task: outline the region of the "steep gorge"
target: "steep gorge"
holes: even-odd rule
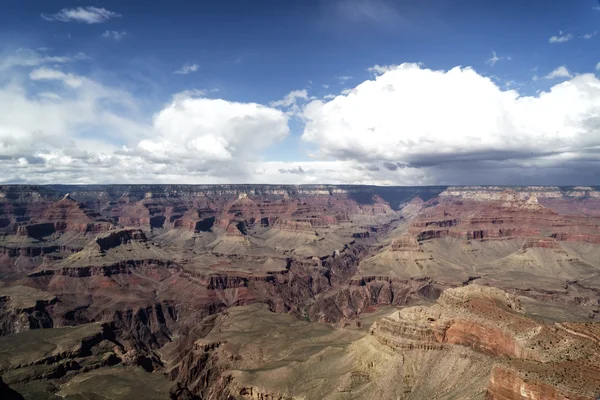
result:
[[[307,398],[368,398],[369,392],[396,398],[523,398],[522,392],[552,396],[590,396],[596,384],[591,373],[572,376],[589,385],[587,392],[570,387],[556,376],[562,361],[548,358],[552,351],[549,343],[564,340],[574,344],[554,351],[580,369],[584,350],[595,356],[596,348],[587,342],[576,342],[582,327],[554,332],[551,324],[536,319],[556,319],[564,323],[587,320],[592,327],[581,334],[594,336],[600,300],[600,268],[595,238],[600,236],[599,224],[591,214],[564,213],[566,202],[577,202],[581,191],[568,188],[394,188],[315,186],[195,186],[1,187],[0,216],[9,222],[2,224],[0,271],[0,334],[11,338],[37,331],[41,338],[59,329],[101,323],[116,346],[101,364],[94,363],[93,374],[69,367],[59,376],[34,374],[22,379],[11,378],[19,368],[7,367],[1,372],[5,384],[26,394],[44,384],[49,394],[62,394],[73,378],[84,391],[88,377],[92,382],[125,370],[137,379],[149,380],[171,398],[296,398],[299,392]],[[457,369],[446,376],[426,370],[437,364]],[[402,382],[393,384],[387,370],[401,372]],[[540,344],[522,338],[539,330]],[[297,345],[281,340],[296,335]],[[154,380],[157,375],[167,377],[172,383]],[[466,289],[468,301],[456,297]],[[148,375],[137,375],[132,368],[139,368]],[[70,356],[79,364],[80,353]],[[587,199],[595,191],[583,191]],[[523,308],[518,302],[532,302]]]

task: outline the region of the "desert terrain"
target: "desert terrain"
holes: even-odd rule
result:
[[[539,399],[596,400],[600,394],[600,189],[592,187],[497,187],[491,186],[423,187],[236,185],[54,185],[46,186],[0,185],[0,397],[8,399],[327,399]]]

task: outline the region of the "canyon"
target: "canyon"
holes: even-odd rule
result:
[[[389,187],[342,185],[57,185],[42,186],[0,185],[0,397],[10,399],[355,399],[555,399],[596,400],[600,394],[600,188],[591,187],[506,187],[484,186],[434,187]]]

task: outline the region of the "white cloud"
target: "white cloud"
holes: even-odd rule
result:
[[[600,62],[598,62],[595,67],[596,70],[599,71],[600,71]]]
[[[585,33],[583,36],[584,39],[588,39],[588,40],[595,36],[596,34],[597,36],[598,31],[593,31],[595,32]]]
[[[108,38],[112,39],[116,41],[120,41],[122,39],[127,35],[127,31],[112,31],[106,30],[101,36],[104,38]]]
[[[574,38],[572,34],[566,34],[562,31],[559,31],[559,34],[551,37],[549,39],[549,43],[562,43],[567,42]]]
[[[268,146],[284,138],[289,134],[288,117],[280,110],[252,103],[238,103],[217,99],[197,98],[204,91],[190,91],[173,96],[173,100],[155,115],[153,121],[148,121],[141,115],[137,99],[126,91],[104,85],[89,78],[46,67],[39,67],[29,73],[31,81],[25,83],[19,75],[6,74],[0,85],[0,155],[3,167],[0,171],[0,182],[75,183],[114,182],[185,182],[208,183],[254,181],[252,174],[261,162],[261,152]],[[49,92],[44,84],[36,94],[37,82],[64,82]],[[78,80],[81,85],[73,85],[74,80]]]
[[[35,50],[33,49],[22,48],[14,52],[0,57],[0,71],[16,67],[33,67],[48,64],[63,64],[89,59],[89,57],[83,53],[78,53],[73,56],[50,56],[42,49]]]
[[[329,85],[327,84],[323,84],[323,86],[322,84],[323,88],[327,89],[328,87],[329,89]]]
[[[502,90],[492,81],[469,68],[454,68],[448,71],[436,71],[421,68],[415,64],[403,64],[371,80],[365,81],[353,89],[351,94],[338,96],[329,102],[318,100],[306,105],[303,116],[307,122],[301,139],[318,147],[316,156],[357,162],[365,164],[386,161],[400,164],[399,170],[427,170],[431,180],[465,182],[471,180],[457,173],[461,166],[469,166],[461,174],[477,167],[491,175],[487,181],[499,178],[500,171],[510,167],[516,178],[519,172],[532,166],[552,168],[580,159],[600,158],[600,81],[591,74],[580,75],[567,82],[559,84],[535,97],[522,97],[515,90]]]
[[[336,95],[332,94],[328,94],[323,97],[325,99],[332,99],[336,97]]]
[[[39,97],[54,100],[60,100],[62,97],[59,95],[53,92],[42,92],[38,94]]]
[[[376,75],[380,75],[396,67],[395,65],[385,65],[381,66],[377,64],[373,66],[368,68],[367,70],[372,73]]]
[[[159,112],[155,117],[153,125],[155,136],[141,141],[130,153],[158,163],[177,163],[179,167],[193,171],[198,170],[220,175],[226,174],[241,175],[247,174],[245,163],[255,160],[263,149],[289,135],[288,118],[282,111],[253,103],[239,103],[216,99],[198,98],[181,95],[175,97],[172,103]]]
[[[546,79],[567,78],[571,78],[572,76],[571,72],[564,66],[559,66],[554,70],[544,77]]]
[[[377,64],[373,66],[368,68],[367,67],[367,71],[372,73],[372,74],[376,76],[381,75],[389,71],[396,69],[399,65],[379,65]],[[423,67],[425,63],[419,62],[413,64]]]
[[[392,185],[401,183],[405,185],[416,185],[428,183],[425,171],[410,169],[392,171],[373,165],[367,166],[351,161],[335,160],[337,161],[321,161],[287,162],[270,161],[250,164],[253,169],[252,182],[264,182],[284,184],[317,184],[321,183],[336,184],[365,184]]]
[[[84,82],[84,78],[71,74],[67,74],[59,70],[46,68],[44,67],[32,71],[29,75],[32,80],[59,80],[63,82],[68,86],[73,88],[77,88],[81,86]]]
[[[57,13],[53,14],[41,14],[42,18],[48,21],[54,21],[69,22],[73,21],[77,22],[90,24],[101,23],[113,18],[119,17],[122,15],[104,8],[90,7],[77,7],[79,8],[66,9],[68,8],[63,9]]]
[[[303,90],[294,90],[288,93],[283,99],[276,101],[271,102],[269,106],[276,107],[291,107],[297,105],[297,100],[308,100],[308,94],[306,90],[302,89]]]
[[[37,61],[28,66],[13,63],[13,67],[4,71],[4,79],[0,84],[0,182],[63,183],[169,183],[342,183],[419,185],[428,184],[580,184],[599,181],[595,174],[600,168],[600,80],[591,74],[577,75],[534,97],[524,96],[513,90],[504,90],[506,80],[497,83],[469,68],[454,68],[448,71],[433,71],[413,63],[388,68],[379,75],[328,99],[311,101],[307,93],[293,91],[282,100],[281,109],[252,103],[239,103],[218,99],[203,98],[209,91],[192,90],[177,94],[151,118],[141,111],[140,100],[126,91],[100,83],[90,77],[71,74],[66,63],[41,64]],[[290,136],[289,117],[285,110],[296,108],[306,123],[302,138],[314,152],[312,161],[264,161],[265,149]],[[81,85],[69,85],[71,79],[77,79]],[[30,79],[22,73],[27,67]]]
[[[352,76],[336,76],[335,78],[342,84],[346,83],[347,81],[352,79]]]
[[[112,111],[111,105],[118,105],[121,112],[135,112],[135,105],[128,93],[102,85],[87,78],[77,78],[83,83],[76,87],[71,86],[73,77],[60,71],[42,68],[30,72],[33,80],[61,80],[68,86],[58,87],[57,92],[42,91],[36,95],[31,95],[32,88],[27,88],[20,79],[11,79],[11,75],[6,75],[7,80],[0,84],[0,108],[4,109],[0,116],[0,156],[3,164],[0,180],[6,181],[39,182],[88,182],[96,180],[113,164],[117,169],[119,163],[113,153],[117,148],[115,142],[122,140],[136,141],[148,134],[141,124],[130,118],[126,118]],[[92,132],[101,132],[95,139]]]
[[[191,64],[186,63],[178,70],[174,71],[175,74],[179,74],[186,75],[195,72],[197,72],[199,68],[199,65],[195,63]]]

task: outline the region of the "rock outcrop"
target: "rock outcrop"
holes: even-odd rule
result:
[[[2,384],[23,396],[94,397],[89,388],[98,387],[105,399],[129,393],[116,383],[119,394],[105,392],[103,383],[121,374],[123,384],[152,398],[152,390],[172,399],[271,398],[399,398],[410,400],[429,398],[517,398],[521,395],[588,399],[595,390],[598,360],[596,319],[600,318],[600,211],[596,188],[407,187],[239,185],[112,185],[104,186],[0,186],[0,335],[4,338],[22,338],[33,346],[54,343],[44,354],[21,361],[19,349],[8,353]],[[83,339],[70,333],[94,327]]]
[[[488,397],[494,399],[538,398],[583,399],[593,399],[600,390],[600,376],[597,372],[600,359],[600,324],[557,324],[543,323],[529,318],[519,298],[494,288],[471,285],[466,287],[445,290],[435,305],[430,307],[412,307],[401,310],[373,324],[370,332],[381,343],[400,350],[420,349],[440,352],[445,346],[460,345],[497,358],[497,365],[492,369],[488,389]]]

